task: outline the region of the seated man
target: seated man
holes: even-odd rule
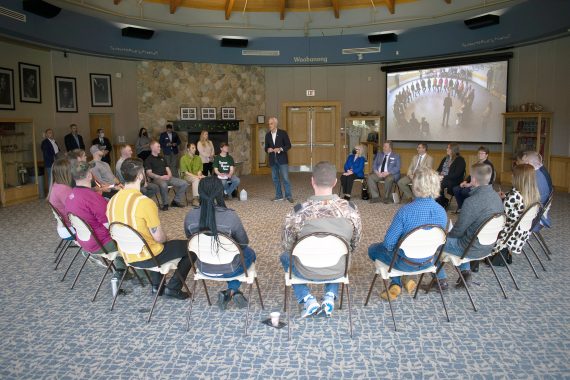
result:
[[[332,193],[333,186],[337,183],[335,166],[328,162],[320,162],[314,167],[311,182],[315,194],[302,204],[297,204],[294,208],[286,217],[283,231],[282,244],[285,252],[279,257],[286,274],[289,270],[290,260],[290,253],[297,240],[306,235],[316,232],[323,232],[332,233],[344,237],[350,244],[351,252],[355,251],[357,245],[360,240],[362,228],[360,216],[356,206]],[[329,316],[334,308],[334,301],[338,293],[338,283],[325,283],[325,294],[320,305],[311,293],[307,285],[293,285],[293,290],[298,302],[304,304],[303,318],[316,314],[319,310]],[[330,278],[331,273],[339,273],[345,265],[344,259],[333,268],[317,269],[303,266],[298,260],[294,259],[292,269],[295,275],[302,278],[314,280],[331,280],[339,277]]]
[[[66,211],[79,217],[92,228],[94,234],[108,252],[112,252],[117,251],[117,247],[112,239],[108,230],[109,222],[105,213],[107,205],[107,201],[98,193],[91,189],[92,176],[91,171],[95,164],[78,161],[73,161],[71,165],[71,173],[76,184],[67,198],[65,202],[65,207]],[[90,240],[85,242],[77,239],[83,250],[93,254],[100,254],[104,253],[92,235]],[[124,261],[119,255],[114,262],[116,269],[115,278],[120,278],[126,268]]]
[[[229,153],[229,145],[225,142],[220,143],[221,153],[215,157],[213,167],[214,172],[222,182],[224,189],[224,196],[231,200],[233,192],[238,188],[240,182],[240,178],[234,175],[234,170],[235,170],[233,157]]]
[[[379,182],[384,181],[384,196],[383,203],[388,203],[392,202],[392,189],[393,183],[398,181],[400,177],[400,156],[396,153],[392,151],[392,141],[386,141],[383,145],[383,152],[378,152],[375,157],[373,163],[373,171],[367,178],[368,189],[371,197],[370,203],[376,203],[380,202],[379,193],[377,185]]]
[[[140,185],[145,179],[143,163],[139,158],[127,158],[121,166],[121,172],[125,182],[124,189],[118,192],[109,202],[107,206],[107,216],[110,222],[122,222],[136,229],[148,244],[157,261],[161,264],[180,257],[176,271],[185,281],[191,266],[191,262],[187,252],[187,240],[175,240],[167,241],[167,236],[161,225],[156,204],[140,192]],[[182,290],[183,285],[175,273],[168,282],[164,291],[164,295],[178,299],[185,299],[189,297],[188,293]],[[128,262],[142,268],[148,268],[156,266],[149,253],[143,250],[140,254],[127,255]],[[153,292],[156,293],[161,280],[161,274],[152,270],[151,275],[153,287]]]
[[[504,209],[502,201],[500,197],[489,184],[492,175],[492,171],[491,167],[483,163],[476,163],[471,168],[471,177],[472,189],[469,197],[464,202],[461,213],[456,223],[448,234],[445,246],[443,251],[453,254],[457,256],[461,256],[480,226],[490,217],[496,213],[503,213]],[[481,245],[476,239],[469,252],[469,257],[474,258],[480,258],[489,254],[494,246],[495,242],[490,245]],[[469,285],[471,278],[470,263],[460,264],[460,270],[465,280]],[[442,266],[438,272],[437,277],[443,290],[448,288],[445,271]],[[456,286],[461,288],[463,285],[461,279],[458,279]]]
[[[127,144],[120,147],[120,157],[116,164],[115,176],[123,185],[125,182],[120,169],[122,164],[126,158],[132,158],[132,147]],[[141,184],[141,193],[149,198],[155,196],[159,191],[158,185],[151,183],[147,181],[145,175],[145,180],[143,184]]]
[[[151,153],[144,162],[144,166],[146,171],[146,176],[152,180],[159,187],[163,206],[160,208],[164,211],[168,210],[168,185],[174,186],[175,196],[171,204],[172,207],[184,207],[182,202],[186,197],[186,191],[188,186],[187,182],[181,179],[173,177],[172,173],[165,160],[163,157],[159,156],[161,149],[160,143],[156,141],[150,142]]]
[[[542,162],[542,158],[538,152],[534,151],[525,151],[517,157],[517,163],[526,163],[532,165],[535,169],[537,187],[540,195],[540,203],[544,206],[553,190],[552,180],[548,172]],[[548,215],[543,215],[540,222],[533,230],[535,232],[540,230],[544,226],[551,228],[551,221]]]
[[[472,188],[471,181],[471,176],[468,176],[465,180],[458,185],[453,187],[453,193],[456,199],[457,203],[457,212],[459,212],[462,207],[464,201],[470,194]],[[492,173],[489,185],[493,184],[495,177],[495,172],[494,167],[488,159],[489,153],[489,149],[481,145],[478,149],[478,162],[483,163],[490,166],[492,170]]]
[[[106,198],[111,198],[122,186],[119,180],[114,176],[110,167],[107,162],[101,161],[104,155],[104,151],[100,149],[99,145],[93,145],[90,149],[93,159],[94,166],[92,170],[92,174],[93,178],[97,185],[103,188],[108,188],[110,191],[103,191],[103,196]]]
[[[426,143],[419,143],[417,146],[417,150],[418,154],[414,156],[411,162],[407,172],[406,176],[401,177],[397,184],[403,195],[402,199],[402,203],[412,199],[412,191],[409,185],[411,184],[414,176],[415,172],[424,167],[431,168],[433,167],[433,158],[427,153],[428,147]]]
[[[394,250],[400,239],[415,228],[425,224],[436,224],[445,229],[447,224],[447,213],[435,200],[439,195],[440,187],[439,175],[431,168],[423,167],[415,171],[412,187],[415,198],[411,203],[400,208],[394,217],[390,226],[387,231],[383,242],[370,245],[368,249],[368,255],[373,261],[378,260],[390,266],[394,254],[398,255],[392,268],[404,271],[416,271],[424,269],[432,265],[433,260],[438,258],[420,260],[406,257],[405,252],[401,249],[395,254]],[[400,277],[394,277],[386,295],[386,291],[381,292],[381,298],[393,300],[401,294],[402,282]],[[406,285],[407,292],[412,293],[415,289],[416,285],[415,281],[410,279]]]

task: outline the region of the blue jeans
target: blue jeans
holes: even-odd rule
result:
[[[459,244],[459,239],[457,238],[448,237],[446,243],[444,247],[444,251],[450,253],[459,257],[463,254],[464,250]],[[446,279],[447,277],[443,266],[439,272],[438,271],[437,278],[440,279]],[[466,270],[470,270],[470,263],[468,262],[460,265],[459,268],[462,271]]]
[[[48,178],[46,179],[48,180],[47,184],[47,188],[46,197],[50,196],[49,195],[49,192],[51,188],[52,182],[52,167],[48,167],[50,168],[45,168],[45,171],[47,171]]]
[[[275,190],[275,198],[279,199],[283,198],[281,184],[282,181],[285,191],[285,198],[292,198],[291,190],[290,185],[288,168],[288,164],[284,164],[280,165],[276,164],[271,167],[272,169],[272,179],[274,184]]]
[[[394,253],[394,252],[386,249],[383,242],[370,245],[368,249],[368,254],[371,260],[378,260],[390,266]],[[397,270],[406,271],[416,271],[420,270],[425,269],[432,265],[431,261],[422,265],[411,265],[403,261],[401,256],[398,255],[394,263],[393,268]],[[397,285],[402,286],[401,277],[393,277],[390,282]],[[438,257],[434,257],[434,261],[435,259]]]
[[[253,249],[249,247],[245,247],[247,248],[243,248],[245,267],[248,268],[250,267],[252,263],[256,261],[256,255]],[[224,274],[216,278],[229,278],[238,276],[244,273],[243,267],[241,265],[232,273]],[[227,281],[228,289],[236,292],[240,289],[241,282],[238,280]]]
[[[228,195],[229,196],[237,189],[240,183],[240,179],[236,176],[232,176],[230,180],[221,180],[223,185],[224,191],[224,193]]]
[[[453,187],[453,191],[458,207],[458,209],[461,209],[464,202],[466,198],[468,198],[472,189],[472,187],[468,187],[462,188],[458,185],[458,186]]]
[[[292,285],[295,296],[299,303],[302,303],[306,296],[310,295],[310,290],[307,284],[299,284],[297,285]],[[337,298],[339,285],[338,283],[324,283],[325,286],[324,290],[325,294],[330,292],[334,294],[335,298]],[[284,269],[287,274],[289,270],[290,260],[290,253],[285,252],[280,255],[280,260]],[[292,270],[293,274],[298,277],[304,278],[296,269],[293,262]]]

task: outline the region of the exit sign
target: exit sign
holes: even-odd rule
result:
[[[316,91],[314,90],[306,90],[306,96],[309,97],[314,97],[316,93]]]

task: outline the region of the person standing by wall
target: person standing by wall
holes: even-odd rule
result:
[[[110,154],[112,150],[112,145],[109,139],[106,137],[103,129],[98,129],[98,137],[96,138],[92,141],[92,145],[99,145],[100,150],[103,151],[103,156],[102,161],[107,163],[107,164],[111,165]]]
[[[215,152],[213,144],[211,140],[209,140],[208,131],[204,130],[200,133],[200,138],[197,144],[197,149],[203,165],[202,173],[205,176],[211,175],[213,172],[213,164]]]
[[[268,122],[269,130],[265,137],[265,150],[269,155],[269,164],[272,170],[272,177],[275,188],[275,196],[274,201],[280,201],[284,199],[282,193],[281,183],[283,182],[283,186],[285,191],[285,197],[290,203],[294,203],[292,196],[289,178],[287,151],[291,148],[291,143],[286,131],[277,128],[278,124],[278,121],[276,117],[271,117]]]
[[[52,167],[57,155],[59,154],[60,150],[59,146],[55,140],[53,130],[50,128],[45,131],[45,138],[41,144],[42,155],[43,153],[44,166],[48,176],[48,194],[50,185],[51,187],[52,177]]]
[[[161,147],[162,152],[167,165],[171,170],[173,177],[179,177],[178,168],[178,152],[179,154],[178,146],[182,143],[177,133],[173,131],[173,128],[171,124],[166,124],[166,131],[160,134],[159,140]]]
[[[85,145],[82,136],[78,134],[78,127],[74,123],[70,125],[70,133],[65,136],[64,139],[66,149],[67,153],[77,149],[85,150]]]

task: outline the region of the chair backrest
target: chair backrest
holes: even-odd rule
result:
[[[212,235],[206,232],[200,232],[191,236],[188,243],[188,250],[195,253],[197,257],[201,262],[209,264],[218,265],[227,264],[232,262],[236,255],[241,255],[241,249],[238,243],[229,236],[222,233],[218,233],[218,238],[219,244]]]
[[[340,236],[328,233],[318,232],[304,236],[296,242],[292,250],[291,254],[297,257],[300,262],[305,266],[313,268],[325,268],[335,266],[344,255],[347,259],[348,265],[349,246],[345,239]]]
[[[416,227],[401,238],[398,243],[397,249],[402,249],[404,252],[406,257],[416,259],[426,259],[435,255],[440,247],[446,243],[446,231],[438,225],[432,224],[427,224]]]
[[[539,222],[539,218],[537,218],[542,206],[539,202],[535,202],[528,207],[519,218],[519,219],[513,227],[512,229],[513,233],[517,229],[522,232],[528,232],[533,228],[534,224]]]
[[[64,220],[63,215],[59,212],[55,206],[53,206],[49,201],[48,203],[56,220],[57,224],[57,228],[60,229],[64,228],[68,231],[69,235],[70,236],[74,236],[74,234],[65,223]]]
[[[499,234],[502,230],[506,222],[506,217],[504,213],[495,213],[489,217],[480,225],[467,247],[464,251],[462,258],[466,257],[473,244],[477,241],[482,245],[492,245],[496,243]]]
[[[147,243],[139,232],[130,226],[121,222],[112,222],[109,227],[109,231],[112,238],[116,243],[119,251],[126,262],[129,262],[129,257],[140,255],[143,251],[150,254],[152,258],[155,262],[156,266],[160,266],[156,260],[155,257]]]
[[[107,254],[109,253],[94,233],[90,225],[83,220],[83,219],[72,213],[68,213],[68,217],[72,226],[75,230],[75,234],[77,242],[81,245],[82,242],[86,242],[93,238],[103,252]]]

